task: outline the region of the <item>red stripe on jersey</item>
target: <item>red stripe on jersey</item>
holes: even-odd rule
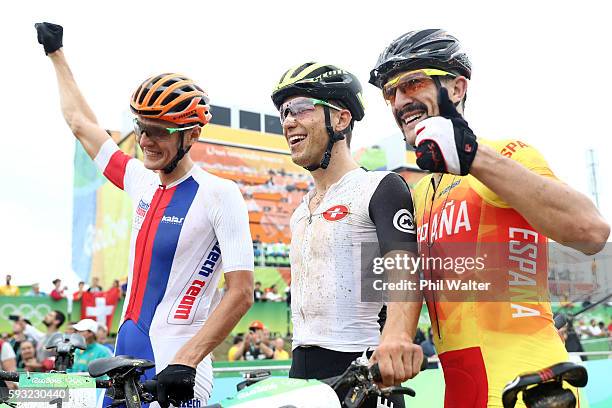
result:
[[[123,190],[124,188],[124,177],[126,170],[127,164],[131,158],[131,157],[122,152],[123,151],[117,150],[111,157],[104,171],[104,176],[112,182],[116,186]]]
[[[134,264],[130,297],[128,306],[126,311],[125,320],[130,319],[137,323],[138,321],[147,284],[151,263],[152,252],[158,227],[164,214],[166,208],[171,200],[176,188],[176,186],[168,190],[164,188],[158,188],[154,195],[150,206],[136,240],[135,249],[135,254],[142,254],[139,258],[134,260]]]

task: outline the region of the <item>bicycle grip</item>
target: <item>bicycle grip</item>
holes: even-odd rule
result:
[[[382,375],[381,377],[380,369],[378,363],[374,363],[369,369],[370,373],[372,377],[375,382],[382,382]],[[427,369],[428,361],[427,357],[424,356],[421,364],[420,371],[423,371]]]
[[[146,380],[142,385],[145,392],[149,393],[155,397],[157,396],[157,380]]]
[[[17,382],[19,381],[19,377],[20,373],[16,372],[2,371],[0,371],[0,380],[10,381]]]

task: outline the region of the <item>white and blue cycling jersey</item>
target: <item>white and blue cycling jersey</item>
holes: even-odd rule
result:
[[[254,269],[253,251],[246,205],[236,183],[208,173],[195,165],[183,177],[168,185],[161,185],[158,174],[145,168],[142,162],[123,153],[110,139],[102,146],[95,159],[96,163],[111,182],[129,194],[134,207],[129,260],[128,286],[122,321],[117,338],[116,355],[124,354],[155,360],[157,373],[166,367],[180,347],[204,325],[220,298],[217,288],[221,273]],[[209,356],[197,368],[195,394],[203,406],[212,390],[212,371]]]

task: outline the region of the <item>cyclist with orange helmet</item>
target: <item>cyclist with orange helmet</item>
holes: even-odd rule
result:
[[[130,259],[130,275],[122,322],[117,336],[116,355],[127,355],[154,360],[156,364],[159,405],[186,403],[190,406],[204,406],[212,391],[212,369],[209,354],[230,332],[253,302],[253,255],[246,205],[236,184],[208,173],[195,165],[189,155],[189,149],[197,142],[202,128],[211,118],[208,95],[189,78],[171,73],[152,76],[141,84],[133,94],[130,106],[134,116],[134,134],[145,155],[143,163],[123,153],[100,125],[76,84],[62,50],[62,27],[51,23],[36,24],[39,40],[54,65],[59,87],[62,112],[73,134],[111,182],[128,193],[134,205]],[[216,289],[223,270],[228,289],[219,303]],[[156,372],[146,372],[147,379]]]
[[[430,172],[414,188],[414,203],[420,252],[423,257],[437,259],[450,255],[484,259],[485,276],[493,282],[496,291],[482,296],[457,298],[451,291],[427,289],[425,295],[433,329],[434,341],[444,372],[446,386],[445,407],[500,407],[503,386],[522,371],[533,371],[566,360],[568,356],[554,326],[547,288],[547,237],[588,254],[594,254],[603,248],[611,229],[588,198],[557,179],[540,153],[528,144],[516,139],[493,141],[476,137],[463,116],[467,90],[472,71],[470,61],[458,40],[444,30],[429,29],[408,32],[393,41],[383,52],[371,73],[370,83],[380,88],[407,143],[415,147],[418,166]],[[401,367],[410,365],[398,355],[393,364],[380,364],[385,383],[405,379]],[[464,271],[425,265],[423,276],[431,281],[456,278]],[[406,327],[400,327],[381,341],[380,350],[400,346],[402,333],[413,329],[406,318]]]

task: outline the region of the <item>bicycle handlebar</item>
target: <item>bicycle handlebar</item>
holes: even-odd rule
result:
[[[0,380],[10,381],[14,382],[18,382],[20,374],[21,373],[17,372],[0,371]]]

